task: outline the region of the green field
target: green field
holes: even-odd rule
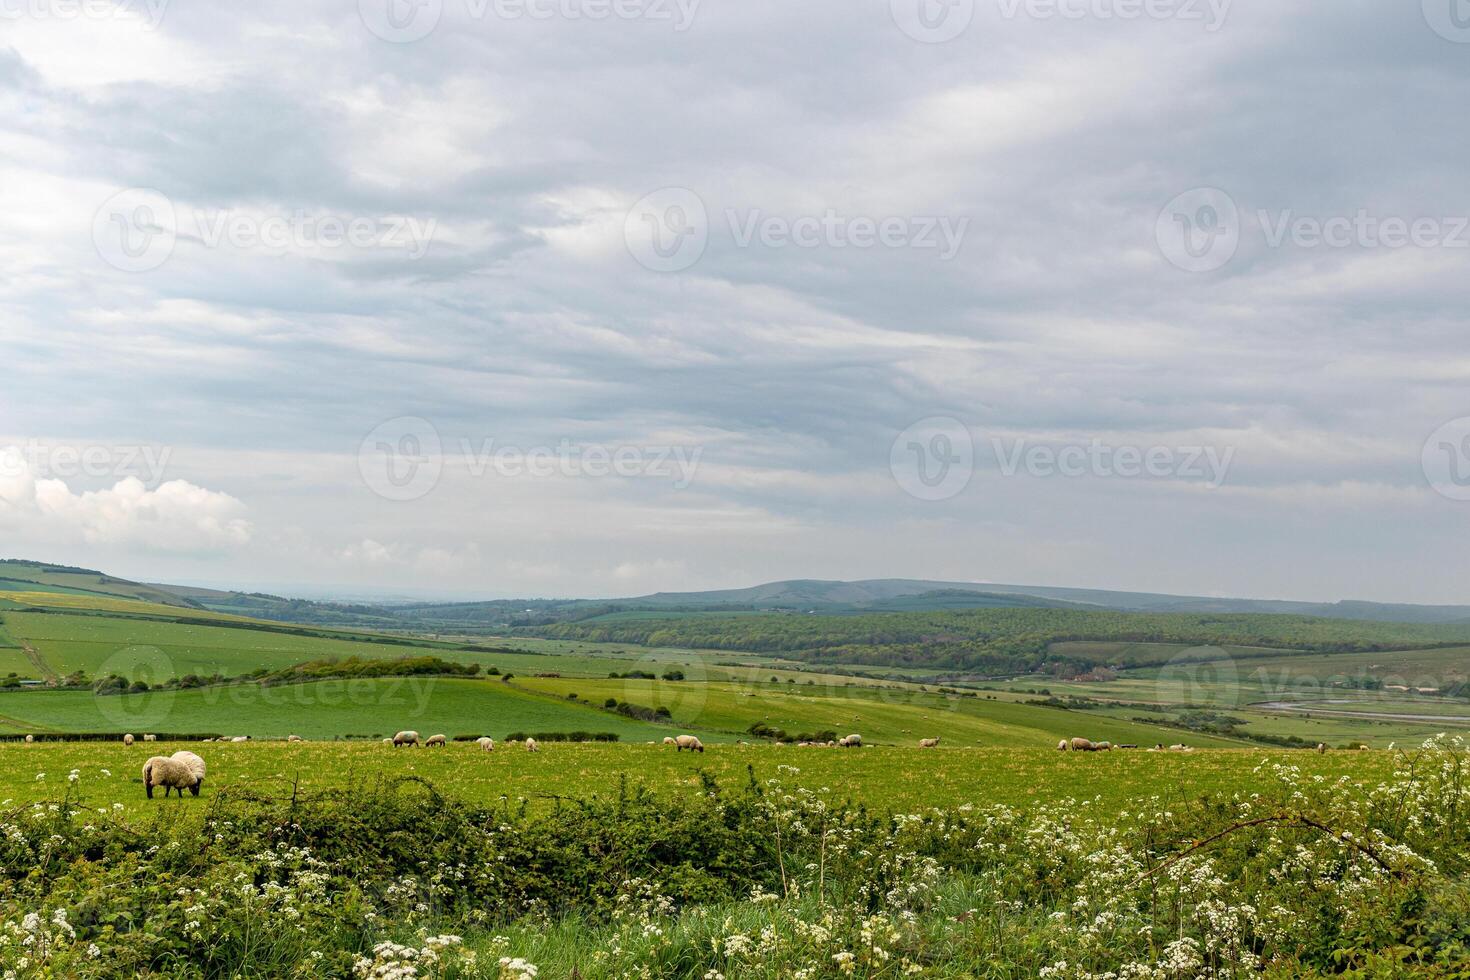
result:
[[[434,749],[398,749],[374,743],[222,744],[136,743],[8,743],[0,745],[0,798],[13,803],[52,799],[65,791],[68,772],[80,770],[77,788],[90,806],[119,802],[137,811],[200,806],[200,800],[147,801],[141,785],[140,768],[148,756],[187,748],[204,756],[210,771],[208,794],[233,785],[289,795],[292,782],[310,791],[400,775],[424,776],[447,794],[478,802],[523,798],[543,806],[555,798],[616,795],[621,780],[659,790],[696,787],[702,771],[730,786],[779,777],[784,783],[894,811],[1000,803],[1023,806],[1066,799],[1097,800],[1099,806],[1113,809],[1151,797],[1189,802],[1204,794],[1247,794],[1259,778],[1253,771],[1265,761],[1288,761],[1310,776],[1375,781],[1392,771],[1388,753],[1296,753],[1247,750],[1182,753],[1129,752],[1074,754],[1042,749],[809,749],[730,745],[712,746],[704,754],[678,753],[664,746],[547,744],[535,755],[513,745],[501,745],[490,755],[465,742]]]

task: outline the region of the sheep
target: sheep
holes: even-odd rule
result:
[[[287,740],[288,743],[297,743],[303,741],[302,737],[292,734],[293,735],[288,735]]]
[[[534,738],[528,737],[525,741],[525,749],[529,752],[539,752],[539,744]]]
[[[206,765],[203,759],[195,753],[185,750],[175,752],[170,758],[183,763],[189,767],[196,777],[197,783],[201,788],[206,772]]]
[[[676,753],[687,749],[691,751],[702,753],[705,751],[703,744],[695,735],[681,735],[674,739],[676,749]]]
[[[381,740],[382,744],[387,745],[394,745],[396,744],[394,739],[390,737],[386,737]]]
[[[171,790],[177,790],[180,798],[185,788],[197,797],[203,780],[205,767],[202,759],[193,753],[181,752],[172,757],[153,756],[145,762],[142,772],[147,797],[152,800],[154,787],[164,786],[166,799]]]
[[[135,740],[133,734],[128,733],[123,736],[123,744],[126,746],[132,746]]]
[[[676,740],[672,737],[667,736],[662,739],[662,744],[667,745],[674,745]]]
[[[392,743],[395,747],[410,746],[418,746],[420,743],[420,737],[418,731],[408,730],[404,730],[395,734],[392,739]]]
[[[426,747],[438,746],[443,747],[447,745],[447,737],[443,734],[437,734],[429,737],[425,742]]]
[[[1078,737],[1074,737],[1070,742],[1070,751],[1084,751],[1089,752],[1097,750],[1097,746],[1089,739]]]
[[[229,739],[233,743],[243,743],[250,740],[250,736],[246,735],[241,736],[236,736]]]
[[[1070,741],[1067,739],[1063,739],[1058,742],[1057,749],[1059,751],[1068,751],[1070,748]]]
[[[1325,743],[1317,743],[1316,750],[1318,754],[1325,754],[1327,748]]]
[[[851,734],[840,740],[838,744],[846,748],[862,748],[862,737],[858,734]]]
[[[493,739],[487,736],[483,736],[477,739],[477,744],[483,752],[494,752],[494,743]]]
[[[1109,741],[1104,741],[1096,743],[1094,751],[1111,751],[1114,747]]]
[[[152,742],[156,741],[157,737],[155,734],[143,734],[143,742]]]
[[[26,734],[24,741],[28,744],[34,743],[34,735]]]
[[[940,738],[926,738],[920,740],[919,745],[922,748],[937,748],[940,743]]]

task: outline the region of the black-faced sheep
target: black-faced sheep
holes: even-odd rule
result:
[[[447,745],[447,737],[443,734],[436,734],[427,738],[425,742],[426,747],[438,746],[443,747]]]
[[[686,749],[702,753],[705,751],[701,741],[695,736],[686,734],[678,736],[674,740],[676,748],[676,753]]]
[[[181,752],[171,757],[154,756],[147,760],[143,767],[143,780],[147,797],[153,799],[153,789],[158,786],[164,787],[166,799],[171,790],[177,790],[180,797],[186,788],[197,797],[204,778],[205,768],[203,760],[193,753]]]
[[[862,737],[858,734],[851,734],[841,739],[837,742],[841,747],[848,748],[862,748]]]
[[[420,743],[420,737],[418,731],[406,730],[395,734],[392,739],[392,743],[395,747],[410,746],[418,746]]]

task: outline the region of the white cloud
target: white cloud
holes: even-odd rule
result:
[[[244,504],[228,494],[209,490],[183,480],[166,481],[151,491],[136,477],[126,477],[107,489],[73,492],[64,480],[37,478],[29,462],[20,451],[12,447],[0,451],[0,522],[9,525],[11,531],[32,539],[39,535],[57,541],[80,540],[86,544],[111,547],[122,546],[142,552],[201,554],[230,551],[249,544],[253,525],[244,517]]]

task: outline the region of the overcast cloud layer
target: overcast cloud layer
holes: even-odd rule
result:
[[[376,0],[213,2],[0,0],[0,554],[81,563],[136,578],[455,595],[605,595],[738,586],[776,578],[924,577],[1291,598],[1470,602],[1470,124],[1470,19],[1459,0],[1234,0]]]

